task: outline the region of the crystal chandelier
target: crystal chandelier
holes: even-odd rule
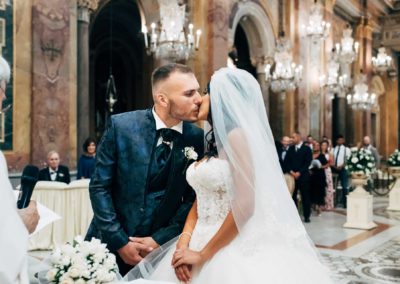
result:
[[[151,23],[150,46],[149,44],[147,27],[143,26],[142,31],[144,35],[145,46],[149,53],[155,54],[155,57],[159,59],[165,59],[171,61],[182,61],[187,59],[194,54],[194,50],[198,49],[201,32],[199,28],[194,35],[193,28],[194,28],[193,24],[189,24],[186,30],[186,37],[184,32],[185,12],[186,5],[178,5],[177,0],[158,0],[160,7],[160,14],[161,24],[158,29],[155,23]]]
[[[347,101],[349,105],[351,105],[352,109],[357,110],[368,110],[372,108],[372,107],[376,105],[376,96],[373,92],[372,94],[368,93],[368,87],[366,83],[366,75],[360,73],[358,82],[354,87],[354,93],[352,94],[348,94],[347,97]]]
[[[327,93],[332,100],[334,96],[334,94],[340,93],[343,87],[343,77],[339,75],[340,64],[339,63],[335,58],[333,55],[327,65],[327,76],[325,75],[320,76],[319,80],[321,89]]]
[[[352,63],[355,59],[358,53],[359,47],[359,43],[354,41],[352,37],[352,30],[348,24],[346,28],[346,29],[343,30],[343,36],[341,40],[341,43],[336,43],[336,52],[338,53],[339,59],[342,63],[348,64]]]
[[[276,93],[282,93],[293,90],[297,88],[301,80],[303,67],[301,65],[297,65],[293,62],[290,44],[289,41],[284,38],[283,32],[278,40],[277,39],[274,57],[274,63],[268,63],[265,68],[266,80],[270,83],[272,91]]]
[[[381,46],[378,50],[378,53],[376,57],[372,57],[372,64],[374,71],[378,72],[383,73],[389,70],[392,66],[392,57],[387,54],[386,51],[385,47]]]
[[[314,43],[318,42],[318,40],[325,39],[329,34],[329,32],[331,24],[323,20],[322,9],[322,5],[315,0],[315,1],[311,8],[308,25],[302,27],[305,29],[307,36],[311,38]]]

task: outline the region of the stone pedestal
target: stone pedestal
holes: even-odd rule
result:
[[[352,184],[356,186],[356,189],[347,196],[347,222],[343,226],[347,228],[365,229],[367,230],[375,228],[377,225],[372,221],[373,213],[373,196],[366,192],[363,187],[367,182],[366,176],[363,174],[356,174],[352,173]]]
[[[389,194],[389,205],[387,209],[387,210],[400,211],[400,167],[391,167],[390,170],[391,175],[393,175],[396,179],[395,185],[394,186],[391,190]]]

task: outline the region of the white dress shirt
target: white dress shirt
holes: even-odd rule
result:
[[[343,166],[344,165],[347,158],[350,157],[351,153],[350,149],[347,147],[343,145],[338,146],[338,145],[334,147],[332,151],[333,159],[333,165],[337,167]]]
[[[49,173],[51,181],[55,181],[56,180],[58,168],[55,170],[54,170],[49,167]]]
[[[5,158],[2,152],[0,151],[0,225],[0,283],[19,283],[24,284],[29,282],[27,271],[27,250],[28,232],[20,217],[17,212],[16,202],[10,182],[8,178],[8,171]]]
[[[156,130],[162,129],[164,128],[168,128],[155,111],[154,107],[152,110],[156,125]],[[182,134],[183,132],[183,123],[182,121],[177,124],[169,128],[176,131]],[[160,136],[157,142],[157,144],[156,146],[160,145],[162,142],[162,137]],[[173,143],[173,142],[171,142],[170,146],[172,149]]]

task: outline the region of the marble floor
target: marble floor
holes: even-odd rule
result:
[[[346,220],[346,211],[342,209],[322,213],[321,216],[312,216],[311,223],[305,223],[305,226],[311,238],[317,246],[326,264],[331,270],[336,283],[344,284],[373,283],[400,283],[400,212],[389,212],[385,210],[388,205],[388,199],[384,197],[374,197],[374,215],[373,220],[378,225],[375,229],[367,231],[366,230],[348,229],[342,227]]]
[[[311,216],[311,223],[305,223],[305,226],[311,238],[317,246],[325,263],[331,269],[335,283],[342,284],[357,284],[366,283],[370,284],[389,283],[400,283],[400,212],[391,212],[385,211],[389,201],[387,197],[374,197],[374,222],[379,226],[371,231],[343,228],[346,218],[346,212],[343,208],[328,212],[324,212],[319,216]],[[48,251],[30,252],[30,255],[37,259],[42,259],[49,255]],[[32,265],[37,265],[37,263],[32,263]]]

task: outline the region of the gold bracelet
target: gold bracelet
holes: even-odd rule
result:
[[[192,235],[190,232],[188,232],[185,231],[181,233],[179,238],[183,235],[185,234],[189,236],[191,239]]]

